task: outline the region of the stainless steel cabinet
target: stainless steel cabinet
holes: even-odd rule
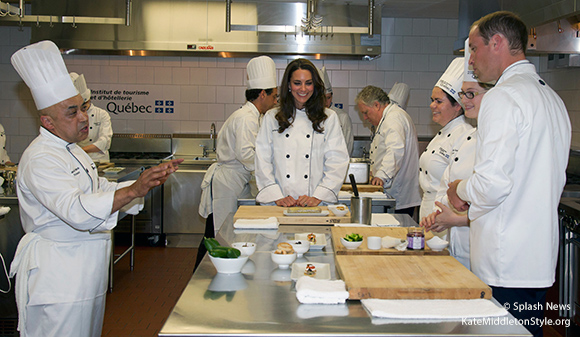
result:
[[[203,235],[205,228],[205,219],[200,216],[198,211],[201,195],[201,183],[207,170],[195,169],[190,169],[181,165],[179,170],[172,174],[164,184],[163,213],[163,221],[164,233],[169,234],[196,234]]]

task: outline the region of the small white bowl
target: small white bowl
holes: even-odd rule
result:
[[[344,247],[348,249],[356,249],[360,246],[361,246],[363,241],[348,241],[343,238],[341,238],[341,242]]]
[[[435,236],[431,239],[426,241],[426,243],[431,250],[436,251],[441,251],[447,247],[448,247],[449,243],[449,242],[442,239],[437,236]]]
[[[236,242],[232,244],[232,248],[236,248],[241,251],[241,255],[248,256],[250,256],[255,252],[256,248],[256,244],[252,242]]]
[[[328,205],[328,209],[330,209],[335,216],[343,216],[347,214],[349,210],[347,206],[343,204],[339,204],[335,205]]]
[[[247,261],[249,257],[247,256],[241,256],[237,258],[219,258],[209,255],[211,261],[216,269],[218,273],[230,274],[235,273],[240,273],[244,265]]]
[[[293,248],[296,253],[298,258],[302,257],[304,253],[305,253],[309,250],[310,246],[310,242],[305,240],[292,240],[287,242],[292,245]]]
[[[278,268],[283,269],[287,269],[295,260],[297,256],[297,254],[296,253],[290,254],[276,254],[275,252],[271,252],[271,257],[272,261],[278,264]]]

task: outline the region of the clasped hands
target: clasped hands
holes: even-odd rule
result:
[[[320,204],[321,200],[314,197],[312,197],[305,195],[301,195],[298,199],[294,199],[292,196],[288,196],[284,198],[280,199],[275,202],[277,206],[287,207],[300,206],[304,207],[309,206],[317,206]]]

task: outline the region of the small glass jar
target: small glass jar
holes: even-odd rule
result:
[[[424,228],[422,227],[411,227],[408,229],[407,238],[408,244],[407,248],[417,250],[424,249],[425,245],[425,241]]]

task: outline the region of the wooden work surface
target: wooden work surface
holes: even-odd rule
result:
[[[383,192],[384,190],[383,186],[366,184],[362,185],[357,184],[357,188],[359,192]],[[341,191],[351,191],[353,190],[351,185],[349,184],[343,184],[341,188]]]
[[[405,240],[407,239],[407,227],[372,227],[332,227],[331,230],[334,253],[337,255],[427,255],[449,255],[447,248],[441,251],[433,251],[426,244],[424,250],[413,250],[399,251],[394,248],[382,248],[378,250],[371,250],[367,248],[367,238],[370,236],[377,236],[381,237],[388,236]],[[362,245],[355,249],[346,249],[342,244],[340,239],[350,233],[356,233],[363,236],[363,241]],[[433,237],[433,233],[429,232],[424,235],[426,241]]]
[[[299,224],[322,225],[331,225],[335,223],[350,223],[350,211],[343,217],[334,216],[333,213],[325,206],[318,206],[324,211],[328,211],[330,215],[324,216],[309,216],[306,212],[304,215],[296,216],[288,216],[284,215],[284,210],[289,209],[284,207],[275,206],[241,205],[238,209],[234,216],[233,220],[234,222],[239,219],[265,219],[271,217],[276,217],[280,224]]]
[[[337,271],[346,284],[350,300],[370,298],[387,299],[474,299],[481,298],[490,299],[493,294],[490,288],[454,258],[450,256],[436,256],[422,255],[407,256],[395,255],[387,256],[365,255],[335,255]]]

